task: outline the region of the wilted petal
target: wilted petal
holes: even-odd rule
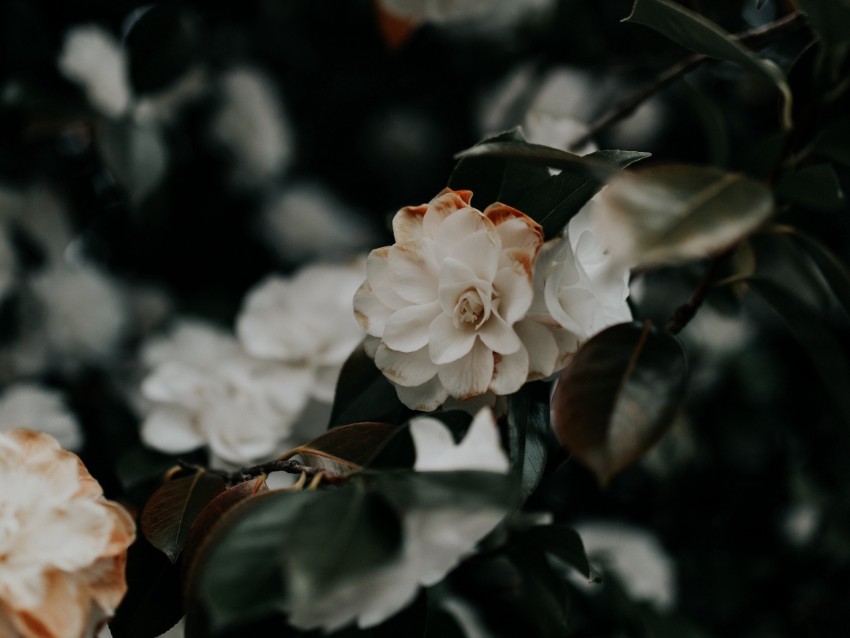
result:
[[[472,327],[463,326],[456,328],[451,317],[441,313],[432,322],[426,339],[431,359],[435,364],[442,364],[452,362],[468,354],[472,348],[476,338],[476,334]]]
[[[480,340],[476,340],[470,352],[459,360],[440,366],[438,375],[440,380],[452,396],[459,399],[468,399],[482,394],[488,390],[492,377],[494,365],[494,355]]]
[[[427,345],[417,351],[409,353],[401,353],[390,349],[384,343],[378,347],[375,357],[375,362],[377,366],[390,381],[401,386],[412,387],[421,385],[434,378],[437,373],[437,366],[431,361]]]
[[[429,202],[427,211],[423,219],[423,229],[428,237],[435,238],[438,232],[440,227],[447,217],[459,210],[463,209],[469,206],[472,194],[470,191],[456,191],[446,188],[433,199]]]
[[[439,302],[435,300],[425,305],[412,305],[396,311],[387,319],[383,339],[384,343],[394,350],[401,352],[412,352],[420,349],[428,343],[429,337],[429,327],[432,323],[442,312]]]
[[[503,250],[519,249],[527,253],[534,258],[543,242],[542,228],[534,220],[517,210],[503,204],[495,203],[485,208],[484,215],[493,222],[500,237]]]
[[[407,387],[396,385],[396,390],[400,401],[410,409],[427,412],[435,410],[446,401],[449,395],[448,391],[441,382],[437,375],[429,381],[421,385],[413,387]]]

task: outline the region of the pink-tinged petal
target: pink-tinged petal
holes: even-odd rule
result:
[[[408,387],[419,386],[434,378],[437,373],[437,368],[431,360],[427,346],[411,353],[403,353],[392,350],[382,343],[378,348],[374,358],[377,366],[389,380],[398,385]]]
[[[463,400],[478,396],[486,392],[492,379],[494,364],[494,355],[480,340],[476,340],[474,345],[469,354],[451,363],[441,366],[438,375],[441,382],[453,397]]]
[[[452,362],[467,355],[473,347],[476,340],[476,334],[472,326],[468,327],[464,325],[459,328],[455,327],[452,318],[442,312],[430,325],[427,340],[430,356],[433,362],[437,364],[444,364]]]
[[[478,232],[490,233],[494,231],[493,224],[477,210],[471,207],[461,209],[446,217],[437,230],[434,239],[443,246],[453,246],[461,239]]]
[[[498,395],[507,395],[518,391],[528,378],[529,356],[525,348],[521,346],[518,351],[508,355],[495,357],[493,374],[489,390]]]
[[[535,257],[543,243],[542,227],[530,218],[522,213],[505,205],[493,204],[483,212],[493,222],[499,235],[504,249],[519,249]]]
[[[450,247],[447,253],[448,257],[456,259],[469,267],[478,278],[488,281],[492,280],[499,266],[501,250],[493,235],[485,231],[478,231],[463,238]]]
[[[418,206],[409,206],[401,208],[396,214],[392,221],[392,225],[395,241],[399,243],[407,241],[411,241],[422,237],[423,233],[423,218],[428,209],[428,204],[423,204]]]
[[[370,284],[374,293],[383,304],[392,309],[398,309],[410,305],[395,293],[392,288],[389,274],[388,255],[391,247],[387,246],[371,251],[367,259],[367,280]]]
[[[389,276],[392,289],[396,295],[409,303],[421,305],[437,300],[438,274],[437,248],[430,240],[422,239],[392,246],[389,251],[387,262],[389,267]]]
[[[396,311],[386,320],[385,329],[382,337],[385,344],[390,348],[397,351],[408,353],[418,350],[427,344],[429,339],[429,327],[436,317],[442,314],[442,310],[438,301],[432,301],[431,303],[422,305],[412,305]]]
[[[439,228],[447,217],[459,210],[469,207],[469,203],[473,194],[469,191],[456,191],[446,188],[433,199],[429,202],[427,211],[423,219],[423,228],[425,235],[431,238],[435,238]]]
[[[436,375],[433,379],[419,386],[411,387],[396,386],[397,395],[402,403],[411,409],[426,412],[435,410],[443,404],[450,395],[447,390]]]
[[[184,453],[202,447],[206,441],[195,427],[193,418],[189,411],[177,406],[157,406],[144,421],[141,428],[141,439],[148,446],[167,453]]]
[[[494,279],[493,283],[500,300],[499,313],[510,326],[525,316],[532,304],[534,292],[532,279],[525,271],[521,264],[513,262],[506,267],[499,270]]]
[[[383,335],[386,321],[393,312],[393,310],[380,301],[367,280],[361,286],[355,294],[353,304],[355,318],[362,329],[372,336],[379,337]]]
[[[512,354],[521,348],[521,341],[511,326],[508,325],[499,315],[494,313],[490,317],[481,327],[477,332],[478,336],[487,347],[495,352],[504,355]]]
[[[522,341],[524,346],[528,353],[528,379],[538,379],[547,377],[554,373],[556,363],[558,356],[558,346],[550,328],[536,321],[527,318],[514,325],[514,329]]]

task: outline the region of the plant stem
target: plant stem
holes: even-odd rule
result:
[[[343,481],[345,477],[328,474],[325,470],[321,470],[306,465],[294,459],[283,460],[277,459],[258,465],[244,468],[231,472],[208,468],[180,461],[178,463],[184,469],[194,471],[205,471],[221,477],[229,485],[234,485],[259,476],[279,471],[295,474],[300,474],[319,482],[337,483]]]
[[[570,149],[580,148],[601,131],[628,116],[645,101],[706,61],[708,56],[701,54],[690,54],[661,73],[651,82],[643,86],[604,114],[591,124],[587,132],[572,143]],[[755,48],[779,34],[796,30],[804,23],[801,12],[795,11],[773,22],[751,29],[740,32],[731,36],[737,41]]]

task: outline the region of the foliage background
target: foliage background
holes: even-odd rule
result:
[[[104,128],[78,89],[56,71],[64,35],[71,25],[95,22],[119,36],[142,3],[119,1],[55,3],[44,0],[4,0],[0,7],[0,181],[12,188],[45,182],[65,197],[83,253],[122,279],[168,290],[180,311],[231,324],[246,290],[269,271],[291,272],[299,263],[276,256],[254,231],[259,208],[276,186],[303,178],[320,181],[361,212],[374,229],[377,246],[391,242],[385,221],[399,206],[426,201],[447,182],[456,153],[481,139],[480,111],[506,73],[526,64],[535,79],[564,64],[585,70],[591,79],[581,118],[590,121],[683,55],[682,49],[646,28],[623,23],[630,1],[561,0],[550,17],[514,25],[422,25],[398,50],[387,47],[379,32],[372,3],[365,0],[159,2],[125,36],[134,90],[139,96],[161,89],[193,65],[202,64],[214,74],[240,63],[264,70],[277,87],[295,135],[294,159],[288,170],[250,188],[234,187],[228,179],[228,159],[208,136],[215,97],[192,102],[164,132],[169,167],[153,191],[135,202],[98,151]],[[576,636],[639,635],[841,636],[846,632],[850,583],[850,465],[846,464],[848,426],[829,402],[808,357],[789,329],[751,294],[739,300],[724,292],[712,297],[706,310],[716,321],[695,322],[685,330],[693,374],[686,413],[651,462],[626,471],[601,491],[589,471],[570,461],[555,470],[531,503],[567,523],[587,518],[626,521],[653,531],[677,564],[678,602],[675,613],[663,614],[627,597],[608,579],[601,597],[576,592],[570,614]],[[776,134],[775,97],[770,87],[728,65],[711,62],[656,97],[654,124],[632,127],[625,147],[623,129],[602,131],[598,146],[653,152],[653,160],[709,163],[768,177]],[[139,505],[151,487],[127,490],[116,461],[138,447],[137,424],[108,368],[93,366],[67,374],[58,364],[42,380],[66,391],[87,435],[82,457],[111,497]],[[813,139],[822,125],[849,107],[847,94],[830,113],[805,113],[818,91],[812,82],[815,57],[806,46],[811,37],[799,30],[774,42],[767,53],[789,71],[805,140]],[[756,237],[758,262],[816,309],[819,323],[833,327],[846,347],[847,322],[818,288],[787,266],[793,246]],[[663,322],[693,291],[704,265],[641,274],[636,314]],[[782,214],[847,260],[849,250],[846,202],[831,212],[794,204]],[[785,2],[690,0],[686,4],[734,32],[787,12]],[[471,574],[467,586],[492,603],[493,624],[506,634],[529,627],[529,613],[510,587],[488,592]],[[20,328],[14,294],[0,307],[0,333],[8,343]],[[814,518],[814,531],[804,542],[794,542],[786,528],[795,511]],[[39,257],[22,238],[16,248],[24,269],[39,269]],[[846,193],[850,185],[846,164],[836,173]],[[128,358],[136,344],[123,344]]]

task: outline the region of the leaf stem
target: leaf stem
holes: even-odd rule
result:
[[[570,145],[571,151],[584,145],[601,131],[629,116],[645,101],[706,61],[708,56],[701,54],[692,54],[677,62],[657,76],[653,81],[641,87],[632,94],[609,110],[591,124],[587,132]],[[799,11],[795,11],[779,19],[761,26],[740,32],[731,36],[737,41],[755,48],[778,35],[796,30],[804,23],[802,15]]]
[[[677,308],[665,326],[665,330],[671,334],[675,335],[681,332],[692,320],[715,284],[720,273],[721,267],[733,250],[726,250],[711,261],[701,281],[688,301]]]
[[[276,459],[265,463],[250,467],[244,467],[232,472],[204,467],[182,461],[178,461],[179,466],[185,470],[196,471],[204,471],[219,476],[229,485],[235,485],[259,476],[280,471],[295,474],[300,474],[304,479],[309,478],[316,483],[320,482],[335,483],[342,482],[346,478],[327,473],[327,471],[308,466],[295,459]]]

